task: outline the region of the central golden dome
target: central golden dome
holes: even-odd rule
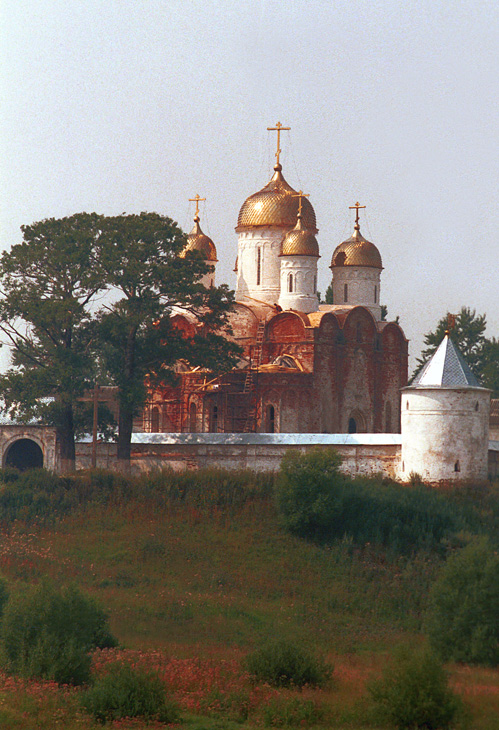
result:
[[[354,227],[354,232],[352,236],[337,247],[333,254],[330,268],[341,266],[362,266],[382,269],[383,268],[380,254],[376,246],[364,238],[360,232],[360,228],[357,222]]]
[[[283,177],[281,164],[276,164],[274,168],[275,172],[271,180],[263,189],[247,198],[240,209],[236,231],[262,226],[276,226],[286,228],[293,228],[296,222],[299,204],[299,197]],[[310,202],[305,197],[302,202],[302,214],[304,227],[317,233],[315,212]]]
[[[183,258],[188,251],[198,251],[206,261],[217,262],[217,255],[216,248],[212,240],[208,236],[203,233],[199,224],[199,216],[194,217],[195,224],[192,230],[188,235],[186,244],[180,255]]]
[[[317,240],[313,232],[304,228],[302,221],[302,216],[299,215],[296,225],[293,229],[286,234],[282,243],[281,256],[290,255],[310,256],[319,257],[319,248]]]

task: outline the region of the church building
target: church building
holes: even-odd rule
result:
[[[385,321],[382,316],[381,295],[382,258],[377,246],[365,239],[360,230],[359,203],[352,207],[356,212],[352,236],[338,245],[327,242],[322,245],[322,255],[331,256],[333,304],[319,304],[317,289],[317,263],[320,256],[315,211],[306,194],[294,190],[285,179],[280,162],[280,132],[283,127],[278,122],[276,163],[269,183],[243,201],[237,221],[236,300],[230,319],[234,339],[244,350],[237,367],[221,377],[183,363],[178,363],[178,385],[155,389],[136,426],[140,431],[180,433],[400,433],[400,390],[407,385],[408,343],[399,324]],[[211,267],[203,282],[207,287],[214,283],[217,257],[215,243],[201,230],[197,195],[194,223],[185,250],[199,250]],[[196,320],[187,314],[176,313],[173,320],[187,335],[195,333]]]

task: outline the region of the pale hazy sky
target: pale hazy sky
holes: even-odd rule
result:
[[[320,230],[319,288],[324,292],[330,281],[329,263],[334,248],[352,232],[354,215],[347,207],[358,200],[368,208],[361,215],[361,232],[378,246],[383,259],[382,296],[392,318],[399,314],[414,358],[420,352],[423,335],[446,313],[467,305],[488,316],[488,336],[499,336],[499,250],[497,212],[498,159],[497,155],[499,12],[496,0],[336,0],[3,0],[1,7],[1,147],[0,248],[7,248],[21,240],[20,226],[48,217],[60,217],[83,211],[110,214],[156,211],[170,216],[189,232],[195,208],[187,201],[197,193],[208,199],[201,208],[201,227],[214,239],[218,252],[217,282],[236,286],[232,271],[238,247],[234,227],[243,199],[268,183],[274,162],[275,134],[265,131],[279,120],[292,131],[282,134],[282,170],[289,184],[310,194]]]

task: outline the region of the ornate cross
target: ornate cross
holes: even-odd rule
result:
[[[189,202],[196,202],[196,206],[195,217],[199,217],[199,202],[202,201],[206,201],[206,198],[201,198],[198,193],[193,199],[189,199]]]
[[[311,195],[307,194],[304,194],[302,190],[301,190],[296,193],[292,193],[292,197],[299,197],[299,201],[298,216],[301,217],[302,213],[302,200],[304,197],[307,198]]]
[[[280,146],[280,132],[286,130],[290,130],[290,127],[283,127],[279,120],[275,127],[270,127],[266,129],[269,131],[277,131],[277,150],[275,154],[277,160],[277,164],[280,164],[279,160],[279,156],[281,151]]]
[[[366,206],[362,206],[358,203],[360,202],[356,202],[354,206],[349,206],[349,209],[356,209],[356,218],[355,223],[358,227],[359,221],[359,209],[363,209],[367,207]]]

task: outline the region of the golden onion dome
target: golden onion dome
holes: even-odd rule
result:
[[[360,232],[360,228],[357,222],[354,227],[354,232],[352,236],[337,247],[333,254],[330,268],[341,266],[362,266],[382,269],[383,268],[380,254],[376,246],[364,238]]]
[[[217,262],[217,255],[216,248],[212,240],[208,236],[203,233],[199,224],[199,217],[196,215],[194,219],[195,224],[192,230],[188,235],[186,244],[180,255],[183,259],[188,251],[198,251],[206,261]]]
[[[298,215],[297,221],[295,227],[285,235],[282,244],[280,256],[293,255],[308,256],[319,257],[319,248],[317,240],[313,232],[303,227],[302,215]]]
[[[247,198],[240,209],[236,231],[239,231],[260,226],[277,226],[287,228],[295,227],[299,204],[299,197],[283,177],[281,164],[275,164],[273,177],[263,189]],[[310,202],[305,197],[302,202],[302,211],[304,227],[309,230],[317,233],[315,212]]]

